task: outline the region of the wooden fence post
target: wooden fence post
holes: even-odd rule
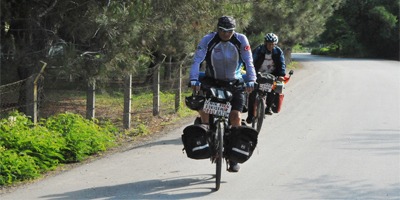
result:
[[[31,117],[31,121],[36,124],[37,122],[37,84],[35,80],[35,78],[39,75],[33,75],[27,79],[26,86],[26,115]]]
[[[95,82],[96,84],[95,80],[91,80],[93,81],[89,81],[88,85],[87,94],[87,102],[86,115],[86,119],[93,120],[95,119]]]
[[[159,100],[160,82],[160,65],[158,65],[153,68],[155,70],[153,74],[153,116],[157,116],[160,114],[159,105]]]
[[[37,86],[40,77],[44,71],[44,70],[46,66],[48,64],[42,61],[43,65],[39,73],[32,76],[28,78],[26,85],[26,114],[31,117],[32,122],[35,124],[37,123],[38,109],[38,93],[37,95],[38,90]]]
[[[181,95],[182,79],[182,67],[181,64],[178,68],[177,73],[177,77],[176,77],[178,81],[178,82],[175,94],[175,110],[177,113],[180,107],[181,99],[182,93]]]
[[[125,77],[124,84],[124,104],[123,121],[123,125],[124,129],[129,129],[131,126],[131,110],[132,92],[132,76],[130,73],[129,75]]]

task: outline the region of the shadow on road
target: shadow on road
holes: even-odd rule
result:
[[[151,180],[137,182],[117,185],[92,188],[58,194],[42,196],[39,198],[54,199],[52,200],[73,199],[183,199],[200,197],[208,195],[215,190],[213,188],[205,187],[215,182],[214,176],[209,174],[199,175],[187,177],[178,177],[169,179]],[[190,186],[195,186],[198,190],[197,192],[193,192],[194,188]]]
[[[143,144],[139,145],[135,145],[135,146],[124,149],[123,152],[133,150],[133,149],[146,148],[154,146],[163,145],[181,145],[183,149],[183,144],[181,138],[177,138],[175,139],[165,140],[161,140],[157,141],[155,140],[148,142],[144,142]]]
[[[305,178],[296,180],[294,185],[289,185],[288,188],[292,190],[296,190],[304,192],[305,194],[310,195],[306,199],[368,199],[400,199],[400,189],[398,184],[393,184],[386,188],[376,188],[375,185],[367,184],[369,180],[358,180],[354,181],[350,180],[341,180],[329,175],[325,175],[315,179],[305,179]]]
[[[378,155],[400,155],[400,130],[390,129],[377,129],[373,130],[370,130],[366,132],[362,133],[347,134],[347,138],[339,141],[347,146],[343,149],[352,150],[358,150],[356,151],[365,150],[372,151]],[[356,145],[357,143],[356,148],[351,147]]]

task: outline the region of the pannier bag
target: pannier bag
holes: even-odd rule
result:
[[[227,158],[231,161],[233,161],[239,163],[243,163],[247,161],[251,156],[257,144],[258,139],[258,133],[254,128],[246,126],[240,126],[236,127],[232,127],[229,139],[228,147],[229,148],[225,149]]]
[[[184,146],[184,150],[185,150],[188,157],[194,159],[206,159],[210,158],[211,154],[211,150],[209,144],[207,134],[207,129],[206,129],[199,124],[197,125],[191,125],[186,127],[183,131],[182,137],[182,141]]]
[[[282,104],[284,96],[284,94],[282,93],[278,94],[276,94],[276,97],[275,97],[273,105],[272,104],[271,108],[274,113],[279,113],[281,109]]]

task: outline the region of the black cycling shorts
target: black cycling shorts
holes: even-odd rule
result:
[[[234,92],[233,93],[232,101],[230,102],[232,106],[232,109],[230,110],[235,110],[241,112],[243,112],[243,108],[245,104],[245,98],[244,91],[242,90],[238,90]],[[200,81],[202,85],[212,86],[217,87],[223,87],[223,85],[221,84],[216,83],[216,80],[212,78],[206,77],[204,79]],[[237,81],[236,85],[237,84],[244,84]]]

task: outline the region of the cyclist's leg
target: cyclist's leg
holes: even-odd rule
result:
[[[229,117],[230,117],[230,122],[232,126],[233,127],[237,126],[241,126],[241,112],[236,110],[232,110]]]
[[[204,124],[209,124],[209,114],[203,112],[203,110],[199,110],[198,112],[199,112],[201,118],[201,122]]]
[[[273,91],[271,91],[271,92],[267,94],[266,106],[265,113],[268,114],[272,114],[272,112],[271,108],[273,103],[276,96],[276,93]]]
[[[246,120],[247,123],[251,123],[251,121],[254,116],[254,105],[256,97],[256,91],[253,91],[253,92],[249,94],[248,105],[248,116]]]
[[[237,92],[233,93],[233,97],[231,103],[232,107],[230,115],[230,122],[233,127],[237,126],[241,126],[241,113],[243,110],[244,105],[245,101],[244,98],[244,94],[241,90],[240,92]]]

